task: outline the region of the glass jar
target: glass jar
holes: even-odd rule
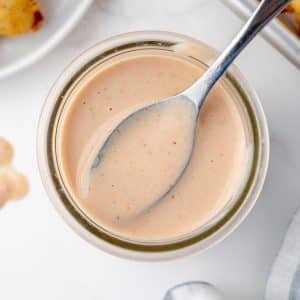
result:
[[[85,51],[67,67],[52,88],[46,100],[41,114],[38,132],[37,150],[39,167],[43,183],[50,198],[61,215],[74,230],[84,238],[99,248],[107,252],[119,256],[139,260],[163,260],[176,258],[204,250],[222,240],[237,227],[252,209],[261,191],[267,170],[269,154],[269,137],[266,119],[257,96],[236,67],[232,66],[223,77],[220,82],[232,96],[238,105],[244,122],[248,145],[251,150],[251,154],[248,171],[242,187],[238,192],[236,197],[228,202],[221,212],[208,222],[190,233],[168,240],[154,242],[136,241],[115,234],[96,224],[83,213],[71,196],[64,181],[57,156],[57,136],[64,109],[70,98],[72,91],[76,90],[89,74],[117,58],[140,53],[155,52],[159,53],[166,52],[171,55],[179,56],[205,68],[213,62],[218,54],[214,49],[192,38],[174,33],[145,31],[119,35],[104,41]]]

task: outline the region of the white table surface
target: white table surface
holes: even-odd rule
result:
[[[48,199],[40,181],[36,160],[36,131],[41,107],[45,97],[54,80],[71,59],[84,49],[105,38],[118,33],[135,30],[156,29],[175,31],[190,35],[222,49],[243,23],[217,0],[164,0],[97,0],[77,28],[48,56],[33,66],[0,82],[0,135],[10,139],[16,148],[15,165],[29,175],[31,186],[30,194],[22,201],[6,205],[0,212],[0,300],[18,300],[22,299],[39,300],[57,299],[88,300],[104,299],[109,300],[148,300],[161,299],[166,289],[178,283],[189,280],[203,280],[211,282],[221,288],[229,300],[248,300],[263,299],[264,290],[270,267],[279,247],[289,220],[300,202],[300,135],[300,72],[261,38],[257,38],[239,59],[237,63],[260,97],[269,122],[271,138],[271,155],[269,171],[264,189],[253,211],[243,224],[225,241],[204,253],[177,261],[162,263],[142,263],[132,262],[109,256],[84,241],[71,230],[58,215]]]

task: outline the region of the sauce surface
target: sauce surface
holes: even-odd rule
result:
[[[121,60],[94,75],[73,98],[66,110],[61,125],[58,152],[63,176],[69,190],[78,206],[95,222],[116,234],[141,240],[156,240],[167,239],[191,232],[210,220],[237,194],[244,176],[248,157],[244,126],[239,109],[231,96],[220,83],[210,93],[202,109],[196,128],[195,144],[190,163],[177,184],[158,204],[148,209],[155,196],[159,196],[169,183],[174,181],[190,148],[191,126],[194,116],[192,110],[182,102],[172,106],[149,110],[144,116],[140,115],[122,127],[119,136],[115,135],[109,142],[98,168],[89,173],[90,166],[97,150],[112,129],[131,112],[142,106],[177,94],[191,85],[203,72],[202,68],[182,59],[165,55],[142,55]]]

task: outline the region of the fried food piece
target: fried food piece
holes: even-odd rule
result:
[[[3,165],[7,165],[11,163],[13,156],[13,149],[12,145],[5,140],[5,139],[0,137],[0,166]]]
[[[39,5],[33,0],[0,0],[0,35],[11,36],[25,33],[31,30],[37,31],[42,25],[43,21],[43,15],[39,9]]]
[[[290,5],[291,7],[296,14],[300,14],[300,0],[292,0],[290,4],[289,3],[289,7]]]
[[[27,194],[29,187],[28,181],[24,175],[14,170],[11,164],[13,156],[13,149],[11,145],[4,139],[0,137],[0,207],[4,205],[8,200],[16,200],[22,198]]]
[[[6,167],[8,168],[2,168],[0,172],[0,195],[3,199],[10,200],[14,200],[19,199],[23,197],[27,194],[28,188],[28,183],[26,177],[22,174],[14,170],[10,167]],[[1,194],[1,189],[2,191],[2,196]]]
[[[295,14],[296,16],[296,20],[299,26],[299,30],[298,31],[300,36],[300,0],[292,0],[290,4],[287,7],[284,12],[296,13]]]
[[[296,14],[296,19],[299,25],[299,34],[300,32],[300,0],[293,0],[290,5],[292,6],[292,8]]]

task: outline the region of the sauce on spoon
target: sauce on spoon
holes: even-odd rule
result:
[[[107,144],[98,166],[91,171],[90,178],[85,181],[91,188],[100,185],[97,189],[93,188],[89,189],[87,196],[97,200],[98,194],[98,189],[107,190],[111,201],[119,204],[110,212],[112,218],[122,221],[128,221],[144,212],[156,203],[169,189],[170,183],[175,186],[178,176],[182,173],[190,154],[194,136],[194,123],[197,116],[196,108],[190,101],[180,100],[175,100],[150,107],[135,115],[116,131]],[[89,172],[89,168],[84,171]]]

